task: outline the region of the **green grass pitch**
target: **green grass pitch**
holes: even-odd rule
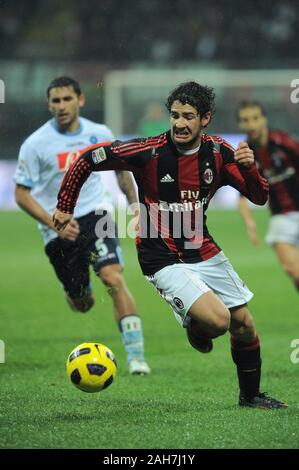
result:
[[[120,337],[113,318],[111,302],[100,282],[93,276],[93,283],[97,304],[87,315],[73,313],[68,309],[61,289],[44,254],[35,222],[21,212],[0,212],[0,338],[5,341],[6,363],[0,365],[0,448],[165,448],[299,448],[299,364],[291,364],[291,340],[299,337],[299,319],[298,294],[276,260],[274,253],[264,245],[257,249],[250,245],[239,215],[234,211],[209,211],[209,228],[237,271],[256,295],[250,304],[261,337],[263,363],[262,390],[288,402],[289,409],[275,411],[240,409],[237,404],[238,392],[235,368],[230,356],[228,334],[216,340],[213,352],[209,355],[202,355],[191,348],[186,339],[184,330],[179,326],[169,308],[144,279],[138,266],[133,240],[122,241],[126,259],[126,279],[136,299],[143,319],[147,358],[152,368],[152,375],[147,377],[129,376]],[[76,389],[69,381],[65,372],[65,363],[68,353],[77,345],[86,341],[102,342],[113,350],[118,360],[118,373],[114,384],[105,391],[95,394],[86,394]],[[268,218],[266,210],[255,211],[261,234],[265,233]]]

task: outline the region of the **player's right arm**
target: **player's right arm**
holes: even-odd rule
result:
[[[246,226],[248,235],[250,240],[254,245],[258,246],[260,243],[256,223],[253,216],[252,211],[249,205],[248,200],[244,196],[240,195],[239,202],[239,211],[244,222]]]
[[[18,205],[22,209],[27,213],[33,218],[39,222],[47,226],[53,230],[57,232],[60,237],[67,239],[71,241],[75,241],[80,232],[78,222],[74,220],[71,220],[66,230],[62,234],[58,233],[56,229],[53,222],[51,215],[46,211],[43,208],[34,198],[31,194],[31,188],[18,184],[16,184],[15,193],[15,198]]]
[[[151,156],[151,151],[153,147],[153,141],[148,139],[136,139],[131,141],[123,142],[116,141],[112,143],[102,143],[93,145],[89,147],[76,159],[67,172],[61,185],[58,195],[58,199],[57,208],[53,215],[54,226],[58,230],[62,230],[66,227],[70,220],[76,204],[81,189],[84,183],[93,171],[107,171],[111,170],[118,171],[132,171],[134,172],[143,167]],[[154,141],[157,146],[159,142]]]
[[[40,171],[38,158],[33,148],[26,142],[22,146],[20,151],[17,169],[14,179],[16,183],[15,192],[15,198],[18,205],[22,209],[32,217],[41,223],[56,231],[59,236],[73,241],[76,239],[79,233],[79,227],[77,221],[72,221],[69,225],[68,229],[62,235],[58,233],[54,226],[53,221],[51,216],[38,202],[31,194],[31,190],[34,186],[40,177]]]

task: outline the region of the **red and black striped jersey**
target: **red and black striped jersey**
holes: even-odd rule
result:
[[[270,130],[267,145],[260,148],[256,148],[249,143],[255,154],[256,162],[258,168],[263,175],[269,182],[269,206],[272,214],[280,214],[292,211],[299,211],[299,143],[295,142],[287,133],[279,130]]]
[[[221,138],[203,134],[200,149],[189,155],[180,154],[172,141],[169,131],[155,137],[120,142],[97,144],[90,147],[75,161],[66,174],[59,193],[57,207],[61,212],[72,213],[81,187],[92,171],[113,170],[128,170],[133,172],[138,188],[141,209],[140,228],[136,240],[139,261],[144,274],[149,275],[168,265],[176,263],[194,263],[209,259],[221,250],[209,233],[206,223],[206,210],[212,197],[220,186],[231,185],[254,203],[262,205],[268,200],[268,183],[259,173],[254,165],[249,169],[234,162],[234,149]]]

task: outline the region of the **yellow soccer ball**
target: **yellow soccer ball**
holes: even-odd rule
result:
[[[68,357],[66,364],[67,374],[74,385],[82,391],[91,393],[100,391],[111,385],[115,377],[117,369],[117,363],[112,351],[104,345],[99,343],[82,343],[73,350]]]

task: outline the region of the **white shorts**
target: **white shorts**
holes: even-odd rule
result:
[[[289,243],[299,247],[299,212],[294,212],[284,214],[280,214],[271,216],[268,231],[266,237],[266,243],[270,245],[280,242]]]
[[[239,277],[223,252],[221,252],[208,260],[192,264],[174,264],[163,268],[151,276],[146,276],[147,280],[154,285],[158,292],[166,301],[170,306],[177,319],[182,326],[186,326],[188,319],[187,315],[190,308],[197,299],[205,293],[211,290],[222,299],[227,308],[236,307],[246,303],[253,298],[253,294]]]

